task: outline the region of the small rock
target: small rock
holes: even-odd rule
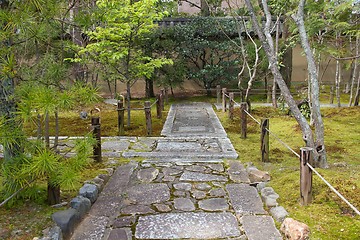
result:
[[[202,191],[206,190],[210,190],[211,188],[211,186],[209,184],[205,183],[197,183],[195,186],[195,188]]]
[[[203,199],[205,198],[207,193],[202,191],[196,190],[195,190],[191,192],[192,195],[195,199],[200,200],[198,199]]]
[[[79,221],[77,215],[77,210],[73,209],[74,208],[69,208],[69,209],[61,211],[55,212],[52,216],[53,221],[59,226],[65,238],[71,235],[71,234],[74,230],[76,223]]]
[[[253,167],[248,167],[247,170],[249,177],[251,183],[266,182],[270,181],[270,176],[268,172],[258,170],[257,168]]]
[[[225,183],[217,182],[212,182],[212,184],[216,187],[221,187],[221,188],[225,186]]]
[[[295,220],[291,218],[286,218],[283,222],[281,226],[280,231],[285,234],[286,239],[293,240],[305,240],[310,239],[310,228],[305,224]]]
[[[174,182],[176,178],[174,177],[176,176],[172,176],[166,175],[162,178],[162,181],[167,182]]]
[[[338,163],[334,163],[333,166],[336,167],[347,167],[348,166],[346,162],[336,162]]]
[[[175,199],[174,200],[174,207],[176,210],[187,211],[194,211],[195,209],[195,207],[193,203],[190,199],[186,198],[177,198]]]
[[[78,218],[80,218],[84,217],[85,214],[90,210],[91,206],[91,201],[87,198],[82,196],[78,196],[74,198],[73,198],[70,203],[71,208],[75,209],[77,210],[77,214]]]
[[[174,191],[173,194],[174,196],[179,197],[185,197],[186,195],[186,193],[182,191]]]
[[[181,174],[183,171],[180,169],[165,167],[167,168],[163,168],[162,171],[165,174],[163,175],[170,176],[175,176]]]
[[[276,207],[274,207],[270,209],[270,213],[276,221],[281,223],[282,222],[283,222],[285,218],[289,215],[287,211],[286,211],[284,207],[280,206]]]
[[[132,233],[130,228],[119,228],[111,230],[109,235],[108,240],[120,240],[118,239],[125,240],[131,240],[132,238]]]
[[[93,203],[95,202],[98,196],[98,189],[96,185],[92,184],[85,183],[82,187],[81,187],[79,191],[79,195],[87,198]]]
[[[275,192],[273,188],[269,187],[264,187],[261,191],[261,195],[264,202],[265,202],[266,206],[270,207],[274,207],[278,205],[277,201],[276,201],[279,197],[279,195]]]
[[[155,208],[160,212],[170,212],[171,210],[170,206],[169,206],[165,204],[154,204]]]
[[[218,172],[224,172],[224,168],[223,164],[208,164],[205,166],[207,166],[211,169]]]
[[[114,169],[112,168],[106,168],[104,169],[100,169],[105,171],[111,176],[112,176],[114,172]]]
[[[256,187],[259,192],[264,188],[266,187],[267,183],[265,182],[259,182],[256,186]]]
[[[192,187],[192,184],[188,183],[176,183],[172,185],[174,186],[173,187],[177,190],[179,190],[190,191]]]
[[[108,181],[110,177],[110,175],[106,174],[99,174],[97,177],[103,180],[104,180],[105,183],[108,182]]]

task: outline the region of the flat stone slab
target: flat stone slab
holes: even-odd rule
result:
[[[168,186],[164,183],[155,183],[151,184],[140,184],[129,188],[127,192],[128,198],[131,202],[137,203],[145,205],[149,205],[155,203],[159,203],[164,202],[170,199],[170,191]]]
[[[241,218],[241,221],[243,225],[244,230],[248,238],[248,240],[281,240],[283,239],[280,233],[275,226],[274,221],[271,216],[245,216]]]
[[[228,181],[227,177],[221,175],[209,174],[202,173],[198,172],[184,171],[180,178],[180,181],[200,182],[219,181],[224,181],[224,182]]]
[[[207,199],[205,200],[199,201],[199,208],[200,208],[206,211],[225,211],[229,209],[229,206],[225,198],[211,198],[211,199]]]
[[[237,237],[241,235],[238,225],[238,223],[234,215],[228,212],[216,213],[210,213],[198,212],[196,213],[170,213],[146,216],[140,216],[136,228],[135,237],[139,239],[214,239],[230,237]]]
[[[235,212],[241,216],[243,215],[258,214],[264,214],[268,213],[263,209],[263,204],[259,195],[256,188],[246,184],[228,184],[227,186],[226,184],[226,189],[229,195],[230,200]]]

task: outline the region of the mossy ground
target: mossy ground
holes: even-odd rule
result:
[[[285,207],[292,217],[309,225],[312,232],[312,239],[360,239],[360,216],[355,216],[354,212],[344,203],[314,174],[313,179],[313,202],[307,206],[300,206],[299,201],[299,162],[298,158],[274,138],[270,136],[270,163],[261,163],[260,146],[260,132],[259,125],[252,120],[248,119],[248,139],[240,139],[240,121],[237,116],[233,121],[229,120],[226,113],[217,112],[229,136],[243,163],[252,162],[259,168],[269,172],[272,178],[270,184],[280,196],[278,200],[279,204]],[[325,126],[325,139],[330,169],[317,169],[324,177],[356,207],[360,210],[360,154],[359,150],[360,142],[360,107],[336,108],[321,109]],[[302,140],[301,132],[294,118],[272,108],[257,107],[252,112],[256,119],[270,118],[270,130],[297,152],[305,144]],[[235,110],[235,115],[239,116],[239,110]]]

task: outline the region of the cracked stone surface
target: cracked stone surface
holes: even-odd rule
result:
[[[207,211],[224,211],[229,209],[229,206],[226,199],[222,198],[210,198],[212,199],[208,199],[199,201],[199,208],[204,210]]]
[[[276,228],[274,222],[274,220],[269,216],[245,216],[241,219],[244,229],[244,230],[248,238],[248,240],[262,240],[266,239],[271,240],[281,240],[282,238],[281,234],[280,233]]]
[[[135,203],[139,203],[147,205],[149,204],[158,203],[169,200],[170,198],[170,193],[169,189],[167,185],[163,183],[158,183],[160,184],[153,183],[155,184],[140,184],[130,188],[127,191],[128,199],[133,202]]]
[[[195,207],[193,203],[190,199],[186,198],[177,198],[175,199],[174,200],[174,207],[176,210],[187,211],[194,211],[195,209]]]
[[[234,215],[228,212],[222,213],[173,213],[145,216],[140,217],[137,226],[136,225],[135,237],[139,239],[185,239],[189,238],[194,239],[213,239],[229,237],[236,237],[241,235],[237,221]]]
[[[227,177],[221,175],[209,174],[202,173],[196,172],[185,171],[181,176],[180,179],[180,181],[185,181],[198,182],[202,182],[219,181],[226,181],[228,180]]]

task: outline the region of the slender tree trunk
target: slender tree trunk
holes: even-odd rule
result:
[[[59,136],[59,121],[58,110],[56,110],[54,114],[55,118],[55,134],[54,145],[53,147],[54,151],[57,151]]]
[[[45,114],[45,125],[44,130],[45,144],[46,148],[49,148],[50,147],[50,143],[49,128],[49,114],[47,111]]]
[[[145,91],[146,98],[150,98],[155,97],[153,83],[153,79],[154,79],[153,75],[149,78],[146,77],[145,80],[146,84]]]
[[[307,34],[305,27],[304,18],[304,10],[305,0],[300,0],[298,7],[298,12],[293,17],[298,28],[302,46],[304,50],[307,59],[308,67],[311,83],[311,90],[313,113],[312,111],[314,120],[316,141],[315,146],[315,164],[320,167],[327,168],[328,166],[326,158],[326,152],[324,140],[324,126],[320,111],[319,90],[318,73],[316,70],[316,65],[314,57],[312,53]]]
[[[259,38],[262,43],[264,50],[268,58],[270,64],[270,68],[283,95],[290,109],[298,123],[301,129],[303,134],[303,138],[307,146],[314,148],[314,155],[319,156],[318,150],[315,144],[311,128],[304,117],[301,113],[286,84],[278,68],[276,59],[273,47],[273,42],[272,38],[267,36],[269,33],[264,35],[257,21],[257,17],[254,10],[252,5],[251,0],[245,0],[248,9],[251,17],[252,23],[256,33],[258,34]],[[318,101],[314,100],[315,107],[319,107]],[[268,3],[263,1],[264,5]],[[303,27],[302,31],[305,29]]]
[[[351,81],[350,92],[349,106],[350,108],[353,102],[353,99],[355,83],[356,77],[358,73],[360,76],[360,73],[357,72],[358,64],[358,60],[356,57],[354,60],[354,66],[353,68]],[[357,57],[359,54],[359,38],[357,35],[355,42],[355,53]]]
[[[356,92],[355,100],[354,102],[354,106],[358,106],[359,105],[360,95],[360,74],[359,72],[358,77]]]
[[[340,61],[338,60],[336,60],[336,66],[335,83],[335,89],[337,102],[337,106],[339,107],[341,106],[340,99],[340,86],[341,76],[341,72]]]
[[[47,200],[49,205],[59,204],[60,202],[60,186],[55,186],[50,183],[50,181],[48,181],[47,192]]]
[[[128,129],[130,126],[131,114],[130,116],[131,112],[131,108],[130,104],[131,96],[131,85],[129,81],[126,84],[127,96],[126,94],[127,100],[127,125]]]

